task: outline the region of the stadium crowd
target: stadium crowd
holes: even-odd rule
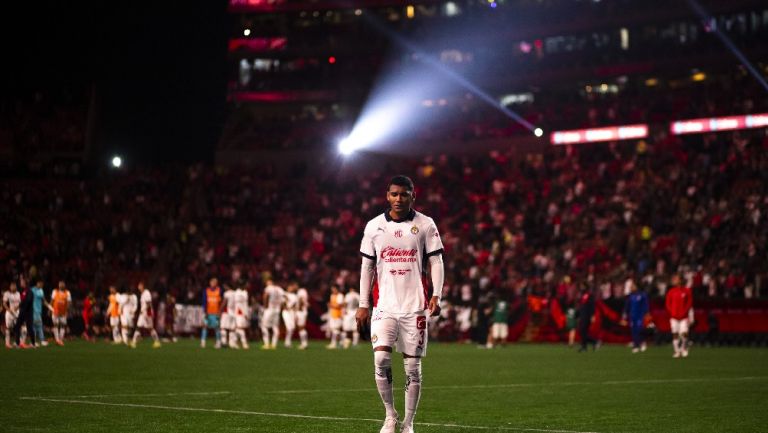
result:
[[[446,250],[445,314],[457,309],[456,328],[466,327],[467,319],[492,296],[517,299],[532,295],[556,298],[566,305],[574,302],[581,287],[590,287],[604,299],[621,299],[627,294],[626,281],[631,278],[652,297],[664,296],[672,273],[682,272],[697,298],[752,298],[765,296],[768,183],[768,138],[764,130],[678,137],[660,134],[647,141],[550,148],[542,153],[522,155],[497,151],[484,155],[451,156],[437,155],[398,166],[397,171],[412,173],[417,186],[417,207],[436,217]],[[267,278],[306,286],[317,311],[310,319],[318,320],[333,283],[343,288],[358,285],[358,250],[363,222],[385,208],[384,190],[390,167],[377,172],[339,174],[321,167],[295,167],[287,171],[265,165],[257,168],[186,166],[106,172],[98,175],[76,174],[55,167],[34,165],[6,174],[0,192],[0,259],[4,290],[11,281],[43,279],[47,291],[59,280],[65,281],[79,303],[92,291],[97,305],[105,305],[109,285],[127,288],[143,281],[163,299],[167,293],[183,304],[200,305],[203,289],[211,275],[246,289],[257,299]]]

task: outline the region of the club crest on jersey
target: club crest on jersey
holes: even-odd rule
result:
[[[374,333],[371,337],[371,341],[372,343],[376,343],[378,340],[378,336],[375,334]]]
[[[401,238],[403,235],[402,230],[397,230],[396,232],[395,230],[394,236],[397,238]]]
[[[417,226],[413,226],[411,229],[411,233],[415,235],[419,233],[419,230]]]

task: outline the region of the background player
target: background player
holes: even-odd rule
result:
[[[158,334],[155,329],[153,320],[154,314],[152,304],[152,296],[150,290],[146,289],[144,282],[138,282],[138,290],[140,295],[139,300],[140,312],[131,344],[132,349],[136,347],[137,341],[143,330],[148,330],[154,341],[153,344],[153,348],[157,348],[161,347]]]
[[[249,299],[248,292],[241,287],[235,290],[234,297],[235,313],[234,317],[236,330],[235,333],[234,346],[237,347],[237,340],[239,339],[243,349],[248,349],[249,347],[246,332],[249,326]],[[232,343],[232,339],[230,339],[230,343]]]
[[[279,337],[281,309],[283,303],[284,289],[274,284],[270,278],[267,280],[262,299],[264,309],[261,324],[263,343],[262,349],[276,349],[276,345]],[[272,333],[270,340],[270,329]]]
[[[344,296],[340,291],[338,286],[334,284],[331,287],[331,292],[328,304],[328,327],[331,334],[331,339],[329,345],[325,347],[329,349],[337,349],[339,337],[341,333],[343,317]]]
[[[135,293],[129,291],[118,296],[118,300],[120,312],[120,317],[122,340],[126,345],[130,345],[129,335],[135,324],[135,316],[138,306],[138,299]]]
[[[691,289],[681,285],[681,278],[679,274],[673,274],[671,281],[672,287],[667,291],[665,305],[670,317],[670,324],[673,340],[674,358],[687,357],[688,355],[687,339],[689,330],[689,315],[693,303]]]
[[[209,280],[209,286],[204,290],[203,297],[203,305],[205,316],[203,327],[201,333],[201,348],[205,348],[209,328],[214,329],[216,341],[215,346],[217,349],[221,347],[221,340],[220,321],[222,298],[222,291],[218,284],[218,279],[214,277]]]
[[[53,290],[51,297],[51,304],[53,308],[53,331],[56,344],[63,346],[67,327],[67,317],[72,300],[71,293],[67,289],[64,281],[59,281],[58,288]]]
[[[350,287],[344,297],[343,330],[344,334],[343,347],[347,349],[352,346],[357,346],[359,342],[359,332],[356,323],[356,314],[359,307],[360,297],[358,292],[354,287]]]
[[[302,287],[297,290],[298,305],[296,315],[296,324],[301,342],[299,348],[302,350],[307,348],[308,344],[308,333],[306,329],[306,324],[308,313],[309,298],[307,290]]]
[[[286,348],[290,348],[292,345],[292,337],[296,327],[296,310],[298,307],[298,297],[296,293],[298,287],[296,283],[292,282],[287,286],[287,290],[284,295],[284,301],[283,305],[282,316],[285,327],[285,339],[284,344]]]
[[[625,323],[629,322],[633,344],[632,353],[637,353],[646,350],[647,346],[644,340],[643,332],[645,328],[645,319],[649,312],[649,307],[648,298],[646,294],[638,288],[634,281],[630,281],[630,292],[625,301],[623,321]]]
[[[15,282],[11,282],[8,290],[3,292],[2,299],[2,305],[5,312],[5,345],[8,349],[13,348],[11,341],[11,330],[14,328],[19,317],[19,309],[21,302],[21,294],[17,291],[17,286]]]
[[[221,318],[221,335],[222,345],[237,349],[235,330],[235,291],[230,286],[225,284],[225,290],[223,294],[223,302]]]
[[[120,315],[117,288],[112,284],[109,288],[107,315],[113,338],[113,344],[120,344],[122,340],[120,332]]]

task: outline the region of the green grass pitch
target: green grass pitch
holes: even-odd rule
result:
[[[373,380],[372,354],[367,344],[355,349],[330,351],[315,341],[307,351],[289,350],[261,351],[257,347],[247,351],[200,349],[196,341],[186,340],[154,350],[146,339],[135,350],[103,343],[70,342],[66,347],[50,347],[33,350],[0,350],[1,432],[378,432],[384,414]],[[610,346],[584,354],[560,345],[512,345],[502,349],[481,350],[472,345],[432,343],[423,364],[424,376],[422,398],[415,426],[417,432],[486,432],[490,431],[573,432],[755,432],[768,430],[768,350],[761,348],[693,348],[688,359],[672,359],[670,346],[652,347],[645,353],[632,355],[624,346]],[[396,405],[403,415],[403,372],[400,354],[393,355]]]

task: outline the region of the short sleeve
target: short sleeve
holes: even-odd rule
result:
[[[375,223],[372,221],[367,224],[363,234],[363,238],[361,243],[360,252],[362,256],[374,261],[376,260],[376,254],[375,250],[374,237],[376,233],[377,228]]]
[[[434,220],[430,219],[427,228],[425,235],[425,247],[426,255],[429,256],[440,254],[442,254],[444,249],[439,232],[434,222]]]

